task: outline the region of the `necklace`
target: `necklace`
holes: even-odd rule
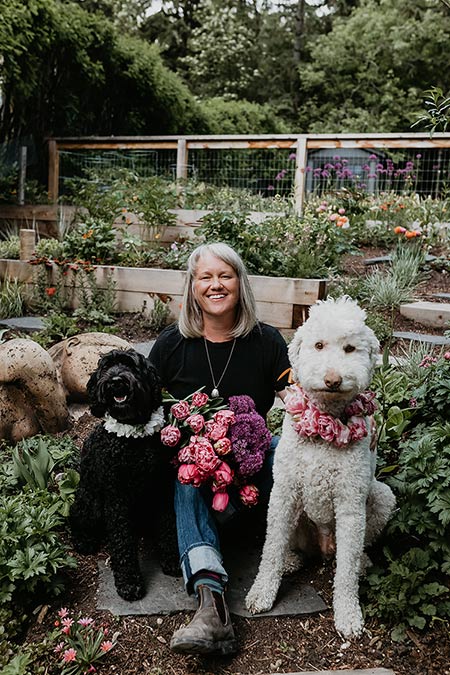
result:
[[[207,342],[206,338],[204,336],[204,342],[207,359],[211,375],[213,386],[211,393],[212,398],[219,398],[219,387],[222,380],[229,365],[235,347],[236,341],[236,337],[234,340],[226,363],[222,373],[218,381],[216,383],[215,379],[210,357],[208,349]]]
[[[346,423],[341,420],[321,411],[315,404],[310,401],[307,395],[299,385],[295,384],[289,388],[285,401],[286,411],[292,415],[294,428],[299,435],[312,438],[317,437],[335,445],[339,448],[346,447],[354,441],[359,440],[368,435],[368,430],[365,417],[373,414],[377,406],[373,400],[375,396],[374,392],[367,391],[360,394],[346,407],[344,412]]]

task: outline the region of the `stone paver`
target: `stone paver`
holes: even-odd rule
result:
[[[7,319],[0,319],[0,325],[11,330],[14,330],[22,332],[36,332],[44,329],[44,325],[42,319],[39,317],[35,317],[30,316],[26,317],[19,317]]]
[[[434,297],[441,299],[445,299],[450,301],[450,293],[440,292],[442,293],[439,293],[433,294],[433,298]]]
[[[450,303],[441,303],[424,301],[419,302],[405,303],[400,306],[400,314],[407,318],[415,321],[425,326],[436,328],[440,328],[446,326],[450,321]]]
[[[407,332],[395,331],[393,334],[394,337],[398,338],[412,341],[423,342],[435,345],[445,345],[450,344],[450,338],[446,338],[445,336],[423,334],[412,332]]]
[[[141,567],[148,586],[147,594],[141,601],[127,602],[118,596],[114,584],[111,569],[103,561],[99,561],[99,584],[97,604],[98,609],[107,609],[115,615],[164,615],[179,611],[197,609],[196,601],[185,593],[182,577],[177,578],[164,575],[152,554],[147,550],[141,560]],[[256,576],[261,552],[259,548],[245,550],[240,539],[238,546],[223,545],[225,566],[229,574],[229,581],[227,599],[231,613],[247,617],[251,616],[244,607],[245,596]],[[305,615],[324,611],[329,609],[311,585],[302,585],[292,576],[287,580],[283,580],[276,604],[271,611],[260,615],[261,617],[291,615]]]
[[[148,356],[155,342],[155,340],[149,340],[151,341],[143,342],[132,342],[132,345],[135,350],[145,356]]]
[[[374,265],[389,263],[391,262],[391,255],[382,256],[366,259],[364,261],[365,266]],[[431,262],[437,258],[433,254],[428,254],[424,257],[426,262]]]

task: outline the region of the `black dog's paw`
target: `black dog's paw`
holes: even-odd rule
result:
[[[101,546],[99,541],[96,539],[87,539],[89,538],[80,539],[72,537],[72,542],[74,547],[77,552],[82,555],[89,555],[96,554],[99,550]]]
[[[131,601],[135,601],[141,599],[145,596],[146,592],[145,586],[141,575],[115,575],[115,584],[117,592],[124,600]]]
[[[166,559],[160,561],[161,568],[164,574],[169,576],[178,577],[182,576],[182,574],[178,559]]]

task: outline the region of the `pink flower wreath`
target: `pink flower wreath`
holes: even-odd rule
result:
[[[318,437],[340,448],[345,447],[354,441],[359,440],[368,435],[367,425],[364,418],[373,414],[377,408],[374,401],[375,393],[367,391],[360,394],[345,408],[344,415],[347,422],[345,423],[341,420],[321,411],[315,404],[311,402],[304,390],[297,383],[289,387],[285,402],[286,411],[292,415],[295,429],[299,435],[307,437]]]
[[[229,407],[224,406],[222,398],[210,399],[206,393],[198,391],[183,400],[174,399],[169,395],[165,395],[165,401],[172,403],[169,414],[169,424],[161,430],[161,442],[166,445],[179,448],[175,460],[178,470],[178,481],[198,487],[208,483],[213,493],[212,508],[218,511],[225,511],[229,501],[228,490],[232,484],[237,487],[240,499],[245,506],[252,506],[257,503],[259,495],[257,487],[248,482],[248,477],[258,472],[262,466],[265,454],[270,445],[271,435],[266,426],[263,418],[256,412],[254,401],[246,395],[230,397]]]

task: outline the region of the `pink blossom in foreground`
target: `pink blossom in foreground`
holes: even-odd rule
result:
[[[187,417],[185,421],[193,431],[197,434],[202,430],[205,425],[204,417],[200,414],[195,414]]]
[[[57,612],[59,617],[63,618],[67,617],[69,612],[67,608],[62,608]]]
[[[76,659],[77,653],[75,649],[71,648],[63,652],[63,660],[64,662],[68,662],[75,661]]]
[[[113,644],[111,641],[104,641],[100,646],[101,651],[103,652],[107,652],[111,650],[114,645]]]
[[[92,624],[93,623],[93,619],[88,617],[86,617],[78,620],[78,624],[84,627],[86,627]]]

